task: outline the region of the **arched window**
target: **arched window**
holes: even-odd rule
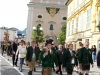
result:
[[[50,27],[50,30],[53,30],[53,25],[51,23]]]
[[[40,26],[41,28],[41,24],[37,24]]]

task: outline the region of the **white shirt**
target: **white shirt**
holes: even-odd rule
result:
[[[27,53],[26,46],[20,46],[22,45],[18,46],[18,48],[16,54],[17,56],[19,52],[19,56],[17,57],[22,58],[26,57],[26,51]]]
[[[70,54],[72,54],[72,50],[68,50],[70,51]]]
[[[71,64],[75,64],[75,59],[73,58],[72,57]],[[71,54],[72,54],[72,50],[69,50]]]

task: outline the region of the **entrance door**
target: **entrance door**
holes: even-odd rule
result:
[[[52,45],[52,42],[55,40],[50,39],[45,41],[48,42],[49,41]],[[46,47],[46,42],[45,45]]]

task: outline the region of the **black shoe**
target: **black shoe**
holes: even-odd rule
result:
[[[17,64],[14,65],[17,67]]]
[[[61,70],[60,75],[63,75]]]
[[[90,74],[86,74],[84,75],[88,75]]]
[[[34,72],[36,72],[36,68],[34,68]]]
[[[81,72],[80,71],[79,75],[84,75],[82,74],[81,73]]]
[[[56,71],[55,74],[58,74],[58,71]]]

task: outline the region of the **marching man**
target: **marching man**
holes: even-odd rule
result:
[[[54,66],[54,62],[56,64],[57,68],[56,68],[58,71],[58,62],[56,53],[53,49],[52,51],[52,43],[48,41],[46,44],[47,47],[46,50],[45,50],[40,54],[40,58],[42,62],[43,75],[51,75],[52,73],[52,69]]]

